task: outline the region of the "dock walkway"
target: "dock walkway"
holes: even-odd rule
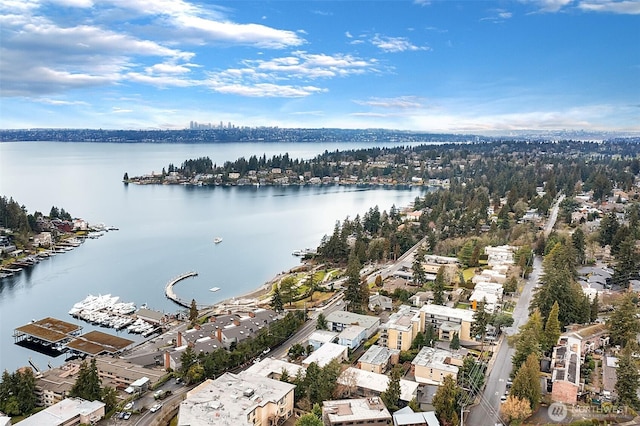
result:
[[[173,286],[180,281],[190,277],[197,276],[197,272],[191,271],[178,276],[167,283],[165,287],[165,293],[166,297],[183,307],[190,308],[191,304],[191,301],[186,301],[178,297],[173,290]]]

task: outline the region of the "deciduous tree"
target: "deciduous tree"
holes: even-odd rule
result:
[[[502,416],[506,419],[508,423],[515,423],[519,424],[523,420],[531,416],[532,412],[530,404],[528,400],[509,395],[505,402],[501,405],[500,409]]]

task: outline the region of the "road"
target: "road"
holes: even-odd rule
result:
[[[529,314],[529,306],[536,286],[542,273],[542,260],[540,256],[535,255],[531,273],[525,283],[521,294],[513,312],[514,323],[512,327],[505,329],[500,341],[499,348],[492,363],[492,367],[480,399],[480,403],[474,406],[465,420],[466,424],[477,426],[493,426],[499,424],[504,424],[500,418],[499,411],[501,402],[500,397],[506,392],[506,382],[511,372],[512,366],[512,358],[516,350],[506,343],[506,336],[513,334],[527,321]],[[562,194],[555,202],[544,228],[545,237],[549,235],[555,225],[560,204],[564,198]]]
[[[309,320],[305,323],[303,327],[290,337],[278,347],[271,350],[268,356],[273,358],[280,359],[286,358],[290,347],[294,344],[306,341],[311,333],[316,330],[316,320],[318,315],[322,313],[326,316],[335,311],[344,309],[343,292],[338,292],[331,300],[328,304],[309,313]]]

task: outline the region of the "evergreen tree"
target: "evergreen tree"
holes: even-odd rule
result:
[[[435,280],[433,284],[434,304],[439,305],[444,305],[445,301],[444,299],[445,279],[445,269],[442,265],[437,272]]]
[[[180,358],[181,363],[179,371],[183,379],[187,380],[187,374],[192,366],[197,363],[197,355],[191,346],[187,346],[187,347],[181,355]]]
[[[271,300],[271,304],[272,308],[275,312],[280,313],[284,311],[284,305],[280,290],[278,286],[275,286]]]
[[[436,415],[442,426],[457,426],[459,423],[459,416],[458,414],[460,410],[459,403],[460,389],[451,375],[444,376],[443,382],[434,395],[432,403],[435,409]]]
[[[118,394],[115,388],[109,386],[105,386],[102,390],[102,396],[101,401],[105,403],[105,411],[108,412],[112,410],[117,406],[118,402]]]
[[[422,264],[422,259],[417,256],[413,259],[412,268],[413,280],[415,284],[421,287],[426,284],[427,280],[426,277],[426,273],[424,268]]]
[[[314,413],[308,413],[299,417],[295,422],[295,426],[323,426],[323,421],[317,417]]]
[[[542,324],[542,319],[539,311],[537,309],[529,318],[529,319],[520,329],[518,335],[514,336],[515,342],[515,352],[512,358],[513,372],[516,372],[531,354],[535,354],[536,356],[540,356],[542,352],[543,331]]]
[[[609,318],[608,323],[611,343],[615,345],[620,345],[624,348],[630,342],[635,341],[638,333],[640,333],[640,321],[636,316],[638,310],[634,302],[634,295],[631,293],[626,293],[616,304],[614,309]]]
[[[585,237],[584,233],[579,226],[572,235],[572,244],[576,254],[576,260],[579,265],[584,264],[586,256],[585,253]]]
[[[280,282],[279,286],[279,290],[283,303],[291,305],[295,297],[295,291],[296,293],[295,286],[296,282],[294,277],[289,275],[283,278]]]
[[[346,274],[347,278],[345,294],[345,299],[347,302],[347,307],[350,312],[362,313],[364,310],[362,306],[361,281],[360,276],[361,265],[357,257],[353,251],[349,258]]]
[[[559,306],[557,300],[553,305],[546,322],[544,332],[544,339],[542,351],[546,352],[550,351],[556,344],[561,333],[560,324],[558,319],[559,311]]]
[[[599,313],[599,304],[598,295],[596,294],[591,302],[590,307],[590,322],[594,322],[597,320]]]
[[[454,332],[452,339],[450,343],[449,348],[452,350],[458,350],[460,347],[460,341],[459,336],[457,332]]]
[[[425,345],[429,347],[434,347],[438,339],[438,336],[433,325],[431,324],[427,324],[425,328],[424,337]]]
[[[539,309],[543,318],[547,318],[555,301],[559,304],[559,320],[562,326],[574,323],[585,323],[589,321],[590,311],[588,298],[584,294],[580,286],[575,280],[575,258],[568,247],[558,241],[543,261],[544,272],[541,278],[541,283],[533,297],[530,309]]]
[[[401,365],[395,365],[392,369],[388,383],[387,389],[383,392],[382,391],[381,397],[387,408],[391,412],[398,410],[398,404],[400,397],[401,393],[400,386],[400,382],[402,375],[403,370]]]
[[[485,310],[486,303],[486,299],[483,298],[481,302],[477,304],[477,308],[473,315],[474,322],[470,326],[472,335],[476,337],[480,336],[481,342],[481,359],[483,356],[483,349],[486,332],[486,328],[489,323],[490,318],[490,314]]]
[[[640,266],[640,253],[636,247],[637,240],[633,234],[628,234],[620,244],[615,255],[616,261],[614,267],[614,273],[612,278],[613,282],[622,286],[628,288],[630,284],[630,279],[632,279],[638,275]]]
[[[89,364],[85,361],[81,363],[79,372],[76,380],[70,391],[70,396],[77,397],[90,401],[101,401],[102,397],[101,380],[98,374],[96,362],[96,358],[92,358]]]
[[[617,380],[615,385],[615,389],[618,395],[618,404],[630,406],[636,410],[640,409],[640,403],[637,392],[640,387],[640,375],[637,364],[632,355],[632,345],[628,345],[622,350],[618,360],[618,366],[616,370],[616,374]]]
[[[16,371],[14,380],[15,388],[13,391],[17,399],[20,413],[26,414],[31,412],[36,406],[36,379],[31,369],[28,368]]]
[[[531,407],[534,411],[536,409],[541,397],[540,374],[540,362],[537,354],[533,353],[527,357],[526,362],[519,367],[516,374],[509,395],[522,399],[528,400]]]
[[[196,321],[198,317],[198,312],[197,305],[195,299],[192,299],[189,312],[189,320],[193,325]]]
[[[316,320],[316,329],[319,330],[327,330],[327,321],[325,316],[323,313],[319,313]]]

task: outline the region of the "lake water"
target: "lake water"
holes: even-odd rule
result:
[[[336,221],[365,212],[377,204],[381,210],[404,206],[423,193],[419,190],[364,189],[347,187],[201,187],[124,185],[121,181],[125,172],[133,176],[159,171],[170,163],[178,165],[187,159],[208,156],[217,164],[243,157],[289,153],[292,158],[310,158],[326,150],[359,148],[371,146],[367,144],[321,144],[297,143],[275,144],[235,143],[200,145],[19,142],[0,144],[0,195],[10,197],[26,206],[29,213],[40,211],[47,214],[54,205],[88,221],[119,227],[98,239],[88,241],[72,251],[44,260],[34,267],[0,282],[0,369],[12,371],[32,360],[39,368],[62,364],[64,356],[52,358],[15,345],[12,336],[15,327],[49,316],[82,325],[86,331],[92,327],[67,315],[73,304],[91,294],[111,294],[140,305],[146,302],[151,309],[176,313],[180,308],[164,296],[164,286],[172,278],[188,271],[196,271],[199,276],[180,282],[174,289],[180,298],[211,304],[246,293],[260,286],[277,274],[300,263],[291,253],[297,249],[317,246],[324,235],[332,232]],[[218,235],[224,239],[219,245],[212,242]],[[219,292],[208,291],[213,286],[221,287]],[[118,332],[121,337],[131,337],[125,332]]]

